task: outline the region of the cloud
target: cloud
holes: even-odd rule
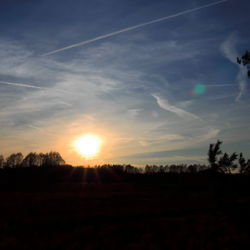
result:
[[[62,135],[59,135],[55,133],[53,133],[46,129],[33,125],[27,125],[27,127],[38,131],[40,133],[44,135],[49,136],[58,137],[58,138]]]
[[[209,140],[213,138],[216,138],[220,132],[220,129],[214,128],[210,128],[206,134],[198,136],[196,139],[197,142],[201,142]]]
[[[42,55],[42,56],[46,56],[54,54],[63,51],[73,48],[86,45],[94,42],[100,40],[120,34],[146,26],[160,22],[174,18],[190,13],[198,11],[202,9],[208,8],[217,5],[227,2],[229,0],[223,0],[215,2],[214,2],[194,8],[182,11],[175,14],[152,20],[151,21],[132,26],[113,32],[103,35],[95,37],[95,38],[84,41],[74,44],[58,49],[48,52]]]
[[[64,146],[62,153],[67,154],[67,140],[86,131],[101,131],[100,135],[108,132],[116,134],[111,138],[107,136],[108,143],[114,143],[107,154],[118,155],[151,151],[162,151],[174,148],[180,148],[200,145],[200,143],[218,135],[218,131],[194,114],[192,110],[197,109],[197,105],[192,105],[195,100],[183,101],[180,97],[184,90],[174,92],[170,73],[174,72],[173,61],[178,64],[183,62],[183,58],[194,59],[201,50],[197,45],[204,44],[205,40],[189,42],[184,41],[173,45],[173,42],[160,41],[147,43],[145,47],[131,41],[126,44],[103,43],[96,48],[83,48],[78,55],[65,61],[59,61],[52,57],[30,58],[26,61],[19,60],[17,64],[11,55],[5,57],[7,62],[5,66],[8,71],[7,76],[2,74],[7,72],[0,66],[3,82],[11,83],[14,87],[1,86],[0,96],[1,106],[0,113],[1,139],[7,137],[14,132],[20,136],[13,138],[9,142],[19,141],[21,151],[22,147],[33,150],[32,145],[36,143],[37,150],[47,150],[48,145],[56,145],[56,140],[65,139],[62,143],[58,143],[58,148]],[[165,65],[168,70],[166,75],[153,70],[156,77],[152,77],[150,68],[158,63]],[[158,116],[156,112],[162,113],[156,105],[152,105],[152,100],[161,108],[178,116]],[[165,94],[173,100],[174,105],[164,98]],[[28,54],[20,44],[20,48],[24,55]],[[155,99],[151,98],[151,93],[162,93],[152,95]],[[166,130],[157,129],[160,125]],[[26,144],[21,144],[25,137]],[[182,123],[178,117],[185,119]],[[129,122],[132,116],[134,122]],[[42,88],[35,91],[36,87]],[[154,129],[158,131],[151,133]],[[162,53],[163,49],[167,53]],[[186,86],[190,83],[186,81]],[[59,136],[49,136],[54,134]]]
[[[202,120],[198,116],[192,113],[186,111],[182,109],[169,104],[168,100],[160,97],[156,94],[152,94],[152,95],[156,100],[159,107],[167,111],[169,111],[177,115],[182,118],[193,119]]]
[[[161,151],[148,152],[146,153],[137,154],[133,154],[120,157],[125,159],[128,158],[136,159],[151,158],[174,158],[178,159],[182,158],[185,162],[185,159],[196,157],[193,152],[200,151],[199,149],[193,150],[195,149],[189,150],[191,149],[181,149],[177,150]],[[205,158],[205,154],[200,156],[201,158]],[[204,152],[206,150],[204,146]]]
[[[129,115],[134,118],[137,116],[138,116],[138,114],[143,110],[141,109],[129,109],[128,112]]]
[[[239,65],[239,72],[237,78],[239,86],[239,93],[237,97],[236,96],[236,101],[239,102],[241,98],[244,94],[246,92],[247,86],[247,74],[246,70],[243,65]]]
[[[240,55],[236,48],[236,44],[238,40],[238,37],[234,34],[232,34],[222,43],[221,48],[221,49],[226,58],[234,64],[239,68],[239,71],[237,77],[238,84],[239,88],[239,92],[235,100],[235,101],[239,102],[241,98],[244,94],[246,92],[247,84],[247,75],[246,70],[243,65],[239,65],[236,60],[239,55]]]

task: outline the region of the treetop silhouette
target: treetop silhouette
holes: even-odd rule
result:
[[[248,70],[248,77],[250,77],[250,52],[247,50],[243,56],[239,57],[237,57],[237,63],[239,64],[243,64],[243,66],[247,66]]]

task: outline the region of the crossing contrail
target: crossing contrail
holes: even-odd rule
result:
[[[203,9],[211,7],[217,5],[221,4],[228,1],[229,0],[220,0],[222,1],[213,2],[209,4],[203,5],[202,6],[191,9],[185,10],[171,15],[156,19],[143,23],[125,28],[117,31],[106,34],[87,40],[74,44],[58,49],[48,52],[40,56],[46,56],[54,54],[62,51],[81,46],[100,40],[110,37],[126,32],[133,30],[152,24],[160,22],[167,20],[184,15],[190,13]]]

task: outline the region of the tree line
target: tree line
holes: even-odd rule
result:
[[[215,144],[210,144],[208,152],[208,161],[209,165],[193,164],[189,165],[185,164],[160,166],[154,165],[146,165],[145,169],[145,173],[151,174],[154,173],[212,173],[229,174],[233,173],[250,174],[250,159],[245,159],[242,153],[238,154],[235,152],[231,154],[223,153],[221,149],[222,141],[218,140]]]
[[[46,153],[41,153],[31,152],[24,157],[22,153],[21,152],[15,153],[13,153],[6,158],[6,160],[1,154],[0,157],[0,168],[7,168],[28,167],[32,167],[53,166],[57,166],[65,164],[65,162],[59,152],[50,151],[52,152]]]
[[[94,168],[100,171],[105,170],[111,170],[117,173],[138,174],[144,173],[147,174],[182,173],[214,173],[229,174],[233,173],[250,174],[250,159],[245,159],[242,153],[238,154],[235,152],[231,154],[223,153],[221,149],[222,141],[218,140],[215,144],[210,144],[208,152],[208,165],[202,164],[184,164],[158,165],[146,165],[144,169],[135,167],[129,164],[123,165],[115,165],[110,164],[98,165]],[[46,167],[61,166],[66,164],[60,153],[52,151],[48,153],[39,153],[32,152],[24,157],[22,153],[16,153],[12,154],[5,159],[1,154],[0,156],[0,168],[7,168],[30,167]]]

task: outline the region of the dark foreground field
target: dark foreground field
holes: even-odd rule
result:
[[[242,176],[226,176],[180,175],[169,174],[161,176],[126,175],[122,176],[114,175],[113,179],[96,175],[94,169],[90,177],[78,174],[74,177],[72,171],[62,174],[54,172],[49,174],[44,170],[33,170],[0,171],[0,239],[0,249],[157,249],[250,249],[250,189],[249,178]]]

